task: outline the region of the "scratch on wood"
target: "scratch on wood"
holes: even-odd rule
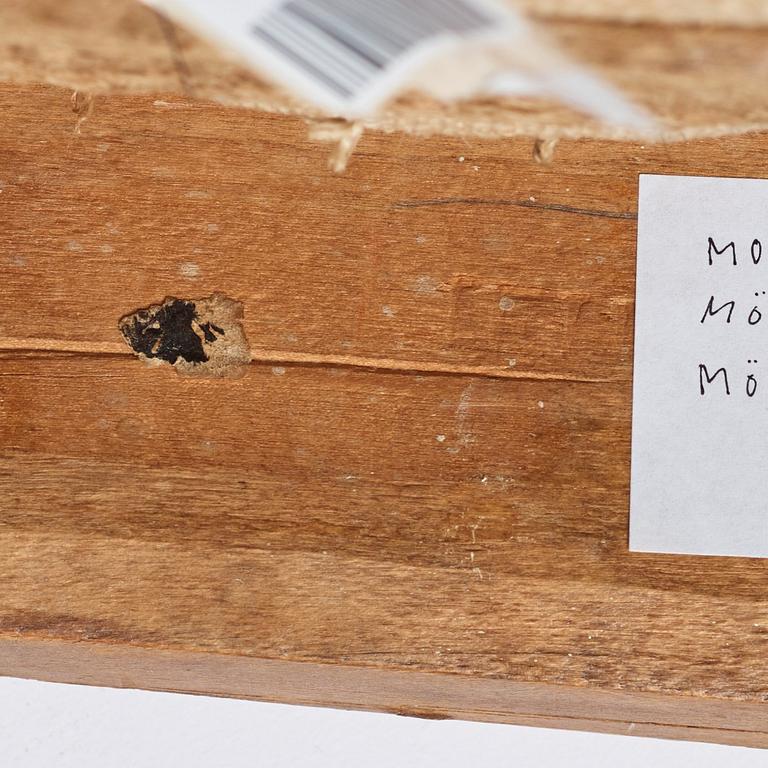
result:
[[[458,445],[453,450],[449,447],[448,451],[457,452],[462,447],[466,447],[474,441],[474,437],[466,431],[466,424],[471,402],[472,393],[474,382],[470,382],[465,388],[460,396],[456,412],[456,422],[455,427]]]
[[[519,380],[524,381],[557,381],[571,383],[602,384],[622,383],[622,379],[576,376],[565,374],[543,373],[490,366],[478,366],[368,357],[317,354],[274,350],[251,350],[251,363],[271,366],[281,364],[311,367],[323,366],[368,369],[380,372],[426,374]],[[27,353],[51,353],[105,355],[132,355],[131,351],[123,344],[107,342],[83,342],[45,338],[24,338],[0,337],[0,351],[15,351]]]
[[[453,205],[496,206],[509,206],[542,210],[588,216],[625,220],[636,220],[638,215],[634,212],[606,211],[597,209],[589,209],[554,203],[544,203],[528,200],[520,200],[485,198],[448,197],[422,200],[406,200],[395,202],[392,206],[397,209]]]
[[[108,342],[82,341],[46,338],[26,338],[0,337],[0,351],[41,352],[92,355],[129,355],[130,353],[122,343]]]

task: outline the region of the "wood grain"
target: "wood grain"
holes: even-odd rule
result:
[[[145,687],[443,716],[542,724],[767,746],[768,576],[765,560],[629,554],[627,544],[636,189],[638,172],[760,176],[768,140],[763,134],[666,146],[564,140],[550,166],[533,162],[530,142],[366,134],[345,175],[328,174],[324,149],[307,141],[301,120],[160,95],[97,97],[87,115],[72,113],[71,92],[50,86],[0,86],[0,527],[0,673],[56,680]],[[218,292],[240,301],[254,360],[240,379],[184,379],[169,368],[144,366],[120,339],[118,318],[166,297],[205,296]]]

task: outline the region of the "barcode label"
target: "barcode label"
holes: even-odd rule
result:
[[[260,73],[284,85],[333,114],[353,119],[371,114],[409,81],[439,98],[455,98],[475,92],[515,95],[520,92],[554,97],[610,123],[652,133],[656,125],[645,111],[637,108],[607,83],[587,72],[531,32],[530,24],[502,0],[143,0],[240,55]],[[488,72],[478,48],[466,44],[482,39],[488,52],[505,53],[498,59],[498,71]]]
[[[341,115],[359,115],[373,110],[396,91],[416,68],[452,42],[515,27],[520,18],[494,0],[215,0],[144,0],[159,10],[238,51],[261,71],[297,90],[305,97]]]
[[[444,34],[463,35],[494,27],[496,20],[465,0],[341,0],[289,0],[275,8],[252,27],[253,34],[277,55],[284,57],[320,86],[327,88],[342,99],[353,100],[379,75],[415,47]]]

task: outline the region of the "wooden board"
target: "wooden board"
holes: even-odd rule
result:
[[[562,141],[550,165],[534,163],[530,139],[490,141],[366,133],[344,176],[327,172],[325,147],[308,142],[302,121],[161,95],[97,97],[88,113],[73,114],[70,91],[47,86],[0,87],[0,674],[376,709],[438,717],[463,717],[768,746],[766,561],[628,554],[627,543],[636,191],[639,172],[754,176],[763,174],[766,135],[658,146],[590,141]],[[240,379],[184,378],[167,366],[147,368],[123,342],[117,324],[123,315],[171,296],[194,299],[216,292],[240,301],[254,360]]]

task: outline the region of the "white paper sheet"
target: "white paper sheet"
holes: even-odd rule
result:
[[[630,521],[630,550],[654,552],[768,557],[768,180],[644,175],[640,177],[637,264]]]

